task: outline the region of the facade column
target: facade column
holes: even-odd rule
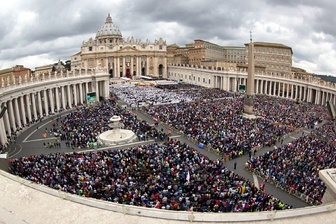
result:
[[[295,99],[299,98],[298,97],[298,85],[296,85],[295,88]]]
[[[141,62],[140,64],[141,58],[139,56],[135,58],[137,59],[136,63],[136,69],[137,75],[136,73],[137,77],[138,78],[139,78],[141,69]]]
[[[146,63],[145,68],[146,74],[143,75],[147,76],[149,73],[149,66],[150,68],[149,62],[149,58],[151,57],[147,56],[146,59]]]
[[[19,97],[20,101],[21,117],[22,121],[22,127],[25,127],[27,123],[26,114],[25,110],[26,110],[24,103],[24,96],[21,96]],[[26,106],[28,106],[27,104]]]
[[[120,63],[119,59],[120,61],[119,57],[116,57],[114,58],[115,62],[114,66],[115,70],[115,77],[120,77]]]
[[[79,103],[82,104],[83,104],[83,83],[80,83],[79,86]]]
[[[100,95],[100,91],[99,84],[101,82],[98,81],[93,82],[95,83],[95,90],[97,99],[99,100]]]
[[[125,55],[122,59],[122,69],[123,77],[126,77],[126,59]]]
[[[86,96],[89,91],[88,81],[87,83],[86,81],[85,86],[85,95]],[[85,97],[85,102],[87,103],[87,98]]]
[[[130,68],[129,66],[130,71],[130,75],[132,78],[133,80],[133,73],[134,69],[133,62],[134,64],[133,56],[130,56]]]
[[[104,88],[103,86],[104,90],[104,94],[105,93],[103,97],[106,99],[108,99],[110,95],[109,88],[109,81],[103,81]]]
[[[237,88],[238,88],[237,84],[238,80],[237,77],[234,77],[234,92],[237,92]]]
[[[37,117],[36,102],[35,93],[32,93],[30,94],[32,106],[33,112],[34,121],[37,121]]]

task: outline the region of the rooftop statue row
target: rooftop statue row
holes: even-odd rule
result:
[[[103,39],[98,40],[98,39],[93,40],[95,39],[89,38],[89,40],[87,42],[83,41],[82,43],[82,47],[88,46],[92,46],[105,45],[105,44],[114,46],[117,45],[122,45],[126,44],[139,45],[143,46],[144,44],[145,46],[152,45],[166,45],[166,41],[161,38],[158,39],[160,40],[154,40],[154,42],[152,42],[149,40],[147,38],[145,42],[141,41],[141,39],[137,39],[132,37],[128,37],[125,41],[125,39],[117,39],[113,38],[109,39],[108,38],[101,40]]]

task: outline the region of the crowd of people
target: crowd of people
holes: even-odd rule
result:
[[[197,143],[201,143],[225,158],[233,159],[246,153],[252,155],[252,151],[264,146],[270,146],[281,140],[285,135],[301,128],[311,127],[329,118],[325,107],[268,96],[256,96],[254,100],[255,118],[251,119],[243,116],[244,98],[239,94],[235,95],[218,89],[197,88],[191,85],[166,85],[159,88],[146,86],[111,88],[111,99],[99,102],[97,106],[84,106],[70,113],[60,121],[59,128],[54,127],[57,135],[71,147],[87,148],[91,144],[97,142],[100,133],[109,130],[108,121],[114,115],[120,115],[125,129],[132,129],[138,136],[138,140],[145,140],[149,137],[162,140],[162,142],[149,145],[142,145],[124,150],[88,152],[84,153],[38,155],[11,160],[11,172],[34,182],[44,184],[58,190],[89,197],[126,204],[172,210],[187,210],[203,212],[236,212],[261,211],[291,208],[279,200],[267,194],[252,183],[232,172],[223,164],[222,160],[211,161],[187,145],[176,140],[170,139],[160,130],[144,121],[140,121],[132,111],[118,105],[117,100],[121,99],[129,105],[142,101],[151,102],[148,107],[142,107],[142,111],[153,117],[156,121],[180,132]],[[335,165],[335,157],[327,157],[335,147],[335,128],[332,123],[328,123],[309,135],[295,141],[289,146],[284,146],[275,151],[250,160],[247,166],[264,176],[266,180],[278,181],[281,186],[293,189],[308,198],[307,202],[315,204],[320,201],[325,189],[318,177],[317,169]]]
[[[319,170],[332,168],[336,168],[336,126],[335,122],[329,121],[311,132],[310,134],[300,137],[287,145],[283,145],[275,150],[249,160],[246,167],[251,170],[264,178],[264,179],[275,183],[282,188],[296,195],[311,204],[320,204],[326,189],[325,185],[319,178]]]
[[[160,88],[156,88],[152,86],[141,86],[129,85],[125,85],[121,86],[110,88],[111,92],[116,95],[127,104],[134,107],[138,107],[140,102],[141,103],[151,104],[155,105],[160,104],[164,104],[177,103],[183,101],[188,101],[192,100],[192,96],[185,94],[177,94],[173,92],[164,90]]]
[[[112,94],[117,95],[119,99],[123,100],[127,104],[131,106],[137,107],[141,103],[145,103],[149,105],[154,105],[171,104],[183,102],[188,102],[198,100],[232,97],[235,94],[224,91],[217,89],[211,89],[211,91],[207,88],[197,86],[189,84],[165,84],[167,85],[152,86],[148,85],[144,86],[128,85],[123,85],[110,88]]]
[[[148,139],[164,140],[167,136],[167,134],[150,125],[144,120],[139,120],[135,114],[131,110],[127,110],[119,105],[118,106],[116,96],[112,95],[110,99],[99,102],[99,104],[95,106],[84,106],[76,109],[65,116],[59,123],[59,127],[54,127],[53,132],[59,137],[61,141],[65,141],[67,146],[73,148],[91,148],[100,145],[99,139],[99,135],[104,132],[110,130],[109,123],[110,118],[114,115],[120,116],[123,124],[123,128],[133,131],[139,138],[143,139],[143,135]]]
[[[199,144],[203,144],[218,153],[229,158],[234,158],[264,146],[270,146],[274,144],[287,134],[304,127],[309,127],[315,123],[318,123],[328,116],[327,110],[321,106],[315,105],[309,105],[303,102],[298,104],[294,101],[265,96],[257,96],[255,99],[255,119],[250,119],[243,116],[244,98],[240,97],[228,97],[216,100],[184,102],[161,106],[154,106],[144,107],[143,110],[151,116],[155,117],[162,122],[187,136]],[[215,90],[208,89],[208,94]]]
[[[39,184],[43,184],[55,189],[74,194],[124,204],[160,209],[205,212],[245,212],[279,210],[291,207],[278,199],[260,190],[252,183],[229,170],[221,160],[212,161],[187,145],[177,140],[171,139],[163,143],[156,143],[149,145],[141,145],[128,149],[122,150],[98,151],[83,153],[62,154],[58,153],[12,159],[10,169],[12,173]]]

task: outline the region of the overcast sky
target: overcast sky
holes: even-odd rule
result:
[[[122,34],[123,38],[132,37],[145,41],[147,39],[153,41],[162,37],[169,45],[175,43],[180,46],[191,43],[196,39],[200,39],[224,46],[242,46],[249,41],[251,30],[253,37],[253,41],[281,43],[292,48],[293,52],[293,66],[303,68],[308,72],[336,76],[336,48],[335,44],[336,32],[336,16],[334,12],[336,8],[336,1],[329,0],[188,0],[56,0],[11,0],[1,1],[0,20],[0,69],[7,68],[20,64],[33,70],[38,66],[54,63],[60,60],[64,61],[70,59],[71,55],[79,52],[82,42],[95,37],[97,30],[105,23],[106,15],[110,13],[113,23],[118,26]]]

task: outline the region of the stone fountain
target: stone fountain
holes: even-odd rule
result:
[[[121,121],[121,117],[116,115],[114,115],[110,118],[109,122],[109,126],[111,130],[106,131],[99,135],[98,139],[103,145],[107,145],[107,146],[123,144],[135,141],[137,138],[136,134],[133,131],[125,129],[122,129],[123,125],[120,121]]]

